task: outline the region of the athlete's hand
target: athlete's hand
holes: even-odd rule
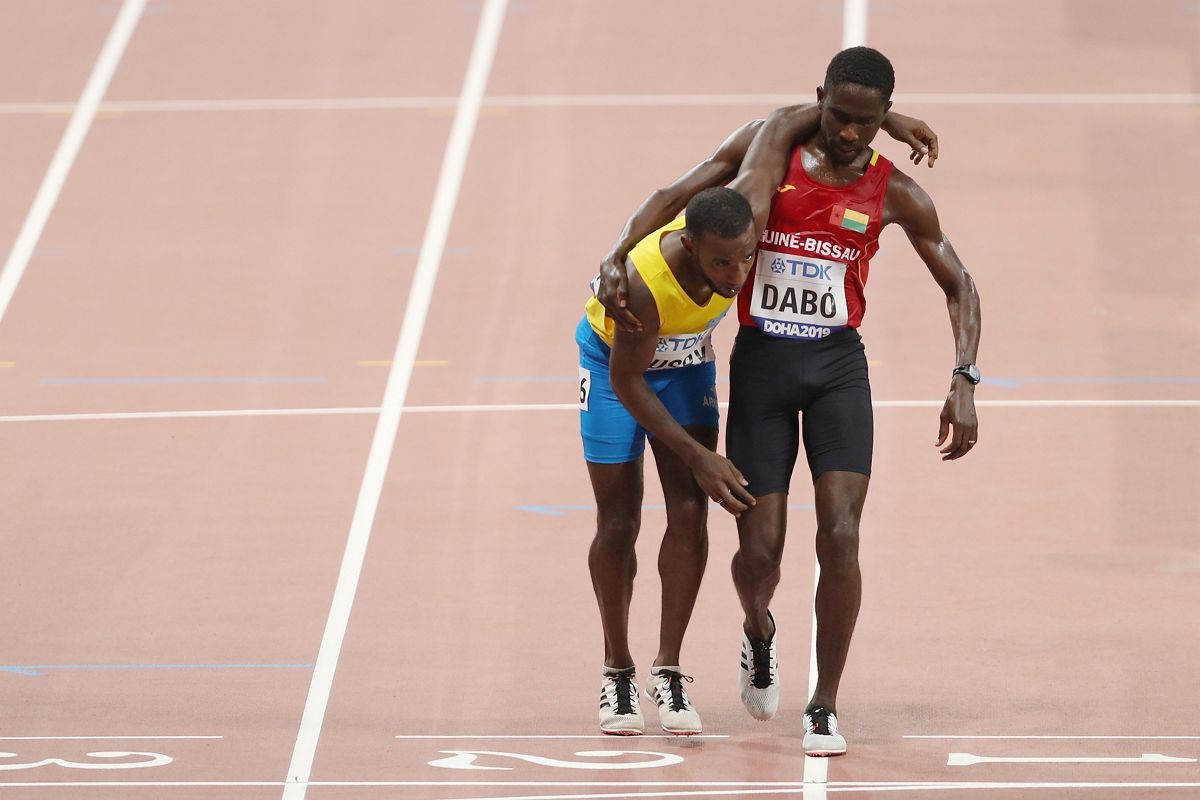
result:
[[[956,460],[971,451],[977,442],[978,426],[973,394],[973,387],[967,388],[955,384],[951,389],[941,413],[939,436],[935,446],[945,445],[940,451],[943,461]]]
[[[912,149],[909,158],[915,165],[928,155],[927,165],[932,168],[938,156],[938,137],[925,122],[890,110],[885,116],[882,126],[883,130],[894,139],[909,145]]]
[[[736,518],[756,504],[755,498],[746,489],[748,482],[732,462],[717,453],[705,450],[690,465],[696,480],[707,496],[716,502]]]
[[[635,333],[643,331],[643,324],[628,308],[628,281],[623,257],[618,258],[611,254],[601,263],[599,275],[600,279],[596,292],[596,296],[616,325],[627,332]]]

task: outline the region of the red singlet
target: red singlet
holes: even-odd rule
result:
[[[795,149],[784,183],[773,197],[768,224],[760,239],[756,263],[737,299],[740,324],[755,327],[773,336],[809,340],[821,339],[841,329],[858,327],[865,313],[865,286],[870,258],[877,251],[885,193],[893,164],[874,150],[864,175],[847,186],[831,186],[814,181],[804,170],[801,147]]]

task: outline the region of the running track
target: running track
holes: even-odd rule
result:
[[[9,0],[0,11],[0,248],[0,439],[5,645],[0,667],[0,797],[281,799],[743,796],[1191,798],[1199,794],[1197,477],[1200,338],[1195,140],[1200,6],[1187,0],[967,3],[938,0],[702,4],[528,0],[422,3],[381,0]],[[964,462],[941,464],[932,445],[953,351],[940,295],[899,233],[888,232],[873,273],[865,336],[878,408],[875,478],[864,522],[865,602],[839,704],[852,749],[846,759],[804,762],[799,741],[811,636],[811,493],[802,475],[793,487],[792,539],[778,600],[785,709],[771,725],[752,721],[734,692],[739,615],[727,570],[735,529],[714,509],[710,568],[684,654],[708,739],[591,739],[601,644],[585,563],[592,501],[576,438],[573,329],[591,272],[630,210],[743,121],[810,94],[841,42],[876,45],[898,66],[898,108],[931,121],[943,139],[938,168],[916,171],[980,287],[985,312],[980,447]],[[654,551],[662,501],[649,486],[633,631],[637,657],[651,658],[657,626]]]

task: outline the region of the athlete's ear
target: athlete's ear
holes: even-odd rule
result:
[[[885,115],[889,112],[893,105],[893,102],[890,100],[886,102],[885,107]]]
[[[818,86],[816,89],[816,94],[818,105],[820,105],[824,98],[825,94],[824,90],[822,86]]]
[[[681,234],[680,241],[683,246],[689,255],[695,255],[695,244],[690,238],[686,231]]]

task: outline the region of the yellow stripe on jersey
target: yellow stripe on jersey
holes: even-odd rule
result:
[[[724,315],[733,302],[733,298],[725,298],[714,292],[709,301],[703,306],[696,304],[681,286],[662,255],[660,241],[664,235],[684,228],[685,219],[682,215],[637,243],[629,257],[654,298],[660,317],[659,336],[698,334],[708,329],[713,321]],[[615,327],[613,319],[607,315],[602,304],[594,295],[585,305],[586,314],[592,328],[605,343],[611,346]]]

